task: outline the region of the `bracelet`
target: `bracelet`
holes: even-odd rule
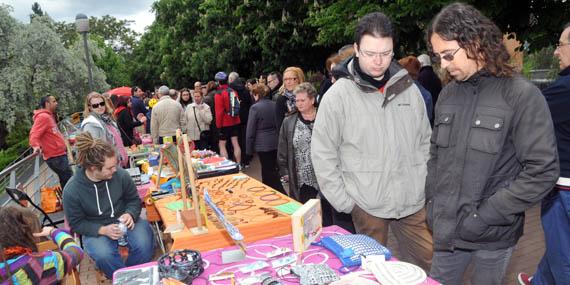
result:
[[[255,205],[239,204],[238,205],[234,205],[227,208],[226,210],[229,211],[243,211],[251,208]],[[240,207],[242,208],[237,208]]]
[[[57,229],[58,228],[54,228],[50,230],[49,235],[50,236],[54,235],[53,234]]]
[[[252,192],[261,192],[265,190],[267,188],[264,186],[253,186],[255,187],[251,187],[247,189],[247,191]]]
[[[279,200],[281,199],[280,195],[279,195],[275,193],[271,193],[271,194],[264,195],[259,197],[259,200],[267,202]],[[270,199],[267,197],[272,197],[272,196],[275,197]]]
[[[266,203],[266,205],[271,206],[277,206],[288,203],[290,201],[281,198],[280,199],[269,201]]]

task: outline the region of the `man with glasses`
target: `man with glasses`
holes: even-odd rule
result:
[[[49,95],[41,98],[39,104],[39,109],[34,111],[33,119],[34,123],[29,134],[29,143],[32,148],[34,153],[41,153],[49,168],[55,172],[59,179],[62,190],[73,174],[67,156],[67,149],[64,138],[57,125],[56,118],[57,101],[55,97]]]
[[[394,39],[394,28],[390,20],[383,14],[378,12],[365,15],[358,24],[353,45],[356,54],[334,67],[339,78],[326,93],[318,111],[313,131],[311,149],[313,164],[321,192],[337,211],[351,214],[356,232],[368,235],[385,245],[390,227],[398,241],[401,252],[400,258],[414,263],[426,270],[430,269],[432,254],[432,239],[425,222],[424,190],[431,130],[424,101],[419,90],[406,70],[393,61]]]
[[[561,34],[554,55],[559,61],[560,69],[559,78],[547,88],[542,91],[550,108],[557,140],[557,144],[560,163],[560,176],[554,188],[542,201],[541,219],[545,237],[546,251],[533,277],[523,273],[518,274],[518,280],[520,284],[570,284],[570,111],[570,23],[567,23]]]
[[[558,176],[559,168],[553,124],[546,101],[537,88],[515,72],[509,61],[510,57],[502,41],[503,35],[497,26],[473,7],[463,3],[454,3],[443,8],[430,23],[427,35],[428,45],[451,80],[442,90],[436,105],[435,122],[431,143],[426,186],[427,220],[433,234],[434,252],[430,276],[443,284],[464,284],[464,274],[469,264],[473,264],[472,284],[501,284],[514,247],[523,233],[525,211],[543,198],[552,188]]]

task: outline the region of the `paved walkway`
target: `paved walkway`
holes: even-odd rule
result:
[[[523,271],[531,274],[533,273],[545,250],[543,232],[540,221],[540,207],[536,206],[526,211],[526,219],[523,237],[520,240],[514,252],[507,270],[504,284],[514,285],[518,284],[516,280],[517,273]],[[93,262],[89,258],[85,258],[82,262],[80,268],[80,275],[82,284],[97,284],[95,271]],[[250,168],[246,169],[245,173],[261,181],[261,171],[258,159],[254,159]],[[388,241],[388,247],[392,249],[397,257],[397,244],[391,235]],[[464,280],[466,285],[472,284],[468,280]],[[104,284],[112,284],[108,280]]]

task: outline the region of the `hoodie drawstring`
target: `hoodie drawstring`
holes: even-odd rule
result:
[[[100,215],[102,215],[102,210],[101,212],[100,205],[98,195],[98,190],[96,184],[93,184],[95,189],[96,199],[98,211],[99,216]]]
[[[107,197],[108,195],[109,202],[111,206],[111,211],[112,209],[111,216],[109,217],[114,218],[114,210],[113,203],[110,196],[110,192],[109,190],[107,181],[105,182],[107,193]]]
[[[113,203],[110,196],[110,191],[108,187],[108,184],[109,183],[105,182],[106,190],[107,190],[107,194],[111,208],[111,213],[110,217],[113,218],[114,218],[114,210]],[[102,212],[100,208],[100,204],[98,194],[98,189],[96,185],[97,184],[93,184],[95,189],[96,199],[98,211],[99,215],[102,215]]]

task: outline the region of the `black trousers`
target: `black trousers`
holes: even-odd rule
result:
[[[257,152],[261,164],[262,178],[262,182],[267,185],[276,190],[286,195],[286,193],[280,180],[277,163],[277,149],[272,151],[264,152]]]
[[[50,169],[54,171],[58,177],[62,191],[68,181],[72,177],[73,173],[68,161],[67,154],[65,154],[60,156],[49,158],[46,162]]]

